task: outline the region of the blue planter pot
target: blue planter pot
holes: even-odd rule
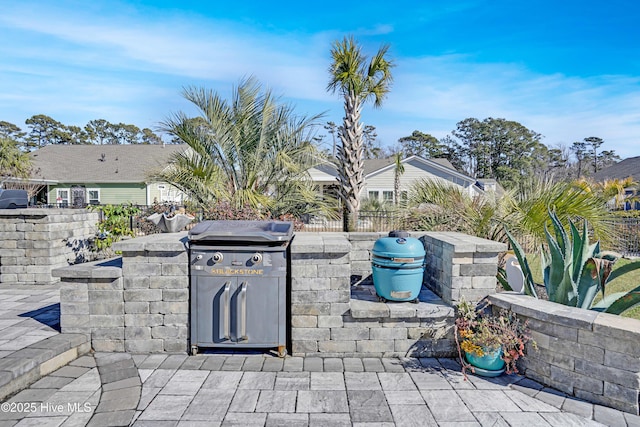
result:
[[[484,355],[480,357],[475,355],[474,353],[469,353],[465,352],[466,360],[472,365],[483,370],[490,371],[497,371],[504,370],[505,362],[501,359],[502,353],[502,348],[500,347],[494,350],[490,349],[483,349]]]

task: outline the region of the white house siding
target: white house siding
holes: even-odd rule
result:
[[[332,174],[327,172],[327,170],[321,170],[317,168],[311,168],[309,171],[309,176],[311,180],[317,187],[317,191],[321,194],[325,194],[329,191],[329,187],[337,185],[337,181],[336,176]],[[332,172],[335,173],[335,171]]]
[[[470,194],[475,194],[470,187],[472,182],[463,180],[460,176],[441,171],[435,168],[431,168],[427,165],[418,161],[404,163],[404,172],[400,178],[400,187],[401,191],[409,191],[415,183],[424,179],[429,179],[442,180],[449,183],[454,183],[468,189]],[[374,172],[366,177],[365,187],[361,197],[368,197],[370,191],[378,191],[378,198],[383,201],[383,191],[394,191],[395,165],[380,172]]]

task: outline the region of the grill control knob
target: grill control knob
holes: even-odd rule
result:
[[[218,252],[217,252],[213,254],[212,258],[214,262],[221,262],[223,259],[224,258],[222,253]]]
[[[196,260],[200,260],[204,257],[203,256],[202,254],[198,254],[196,257]]]
[[[258,263],[262,262],[263,257],[262,254],[258,253],[256,253],[252,256],[251,260],[254,264],[258,264]]]

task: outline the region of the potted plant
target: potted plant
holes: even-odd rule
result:
[[[467,369],[476,374],[483,376],[497,376],[506,371],[509,374],[518,372],[516,361],[525,356],[525,344],[531,342],[535,349],[535,343],[529,334],[526,322],[521,322],[514,313],[503,311],[496,315],[491,312],[488,302],[480,302],[477,307],[463,299],[456,307],[455,337],[463,374],[466,374]]]

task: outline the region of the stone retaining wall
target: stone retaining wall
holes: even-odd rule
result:
[[[528,346],[527,355],[522,364],[526,376],[576,397],[638,415],[640,392],[640,321],[594,311],[570,307],[514,293],[501,293],[488,297],[494,306],[512,311],[527,321],[538,347],[537,351]]]
[[[80,209],[0,209],[0,283],[25,284],[49,284],[58,280],[51,275],[51,269],[85,261],[90,253],[88,239],[95,236],[97,223],[99,219],[98,213]]]

